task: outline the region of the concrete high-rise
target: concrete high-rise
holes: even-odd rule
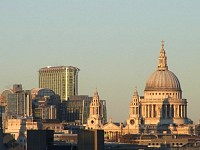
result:
[[[23,90],[21,84],[14,84],[13,87],[13,89],[4,91],[5,97],[7,100],[7,107],[6,109],[7,115],[16,116],[32,116],[32,106],[31,95],[30,90]],[[6,93],[8,94],[5,94]]]
[[[62,101],[65,100],[66,100],[71,96],[78,95],[78,72],[81,70],[77,68],[72,66],[59,66],[53,67],[47,66],[49,67],[41,68],[39,71],[39,87],[42,88],[48,88],[54,91],[55,91],[55,93],[60,95]]]

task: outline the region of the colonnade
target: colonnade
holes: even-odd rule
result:
[[[107,140],[116,141],[117,142],[119,138],[122,134],[121,132],[117,131],[104,131],[104,136],[109,136],[104,138],[107,138]]]
[[[174,118],[172,117],[179,118],[187,118],[187,105],[185,104],[165,104],[161,105],[151,104],[147,104],[142,106],[143,107],[142,111],[143,110],[142,114],[147,118],[153,118],[157,117],[162,118]]]

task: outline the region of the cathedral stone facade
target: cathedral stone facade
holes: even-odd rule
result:
[[[137,91],[134,92],[133,99],[130,105],[129,117],[127,121],[127,125],[132,129],[137,129],[135,133],[140,132],[163,132],[163,131],[172,133],[174,128],[176,130],[181,125],[189,125],[193,123],[187,116],[187,100],[182,98],[182,92],[180,83],[176,75],[168,69],[167,58],[164,47],[164,42],[162,42],[158,63],[157,69],[149,78],[146,83],[146,86],[144,92],[144,96],[139,97]]]
[[[103,118],[103,110],[102,105],[100,101],[98,91],[96,90],[94,94],[92,102],[90,104],[90,112],[89,117],[87,121],[87,125],[86,128],[89,129],[98,129],[102,128],[103,123],[104,125]]]
[[[168,69],[166,53],[164,47],[164,43],[162,40],[160,52],[158,60],[158,65],[156,71],[152,73],[152,74],[147,81],[144,91],[144,96],[139,96],[136,88],[135,90],[132,99],[129,105],[129,115],[126,123],[122,127],[121,123],[117,128],[115,123],[109,122],[106,124],[99,124],[102,123],[98,120],[102,117],[95,117],[98,118],[96,124],[99,128],[104,129],[105,133],[111,133],[112,129],[116,129],[114,132],[117,136],[125,134],[157,133],[183,134],[193,134],[194,125],[192,121],[188,118],[187,113],[187,99],[182,98],[182,92],[180,83],[176,75]],[[88,120],[88,125],[92,124],[91,123],[91,117]],[[90,117],[93,113],[93,109],[92,111]],[[93,107],[94,104],[90,106]],[[109,123],[109,128],[107,127]]]

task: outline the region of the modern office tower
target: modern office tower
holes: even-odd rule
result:
[[[7,89],[2,92],[0,98],[0,106],[5,106],[5,110],[7,111],[7,107],[8,103],[7,105],[8,101],[8,94],[10,94],[18,92],[22,92],[22,84],[14,84],[12,89]]]
[[[8,97],[8,108],[7,113],[10,115],[27,116],[31,116],[32,114],[32,106],[30,97],[30,93],[28,92],[26,92],[22,91],[24,92],[9,94]]]
[[[14,93],[8,94],[8,98],[6,99],[8,99],[7,114],[13,116],[32,116],[32,103],[30,95],[30,91],[26,90],[28,91],[22,91]]]
[[[66,100],[71,96],[78,95],[78,72],[81,71],[77,68],[72,66],[61,66],[53,67],[47,66],[49,67],[41,68],[39,71],[39,87],[42,88],[48,88],[54,91],[55,93],[60,95],[62,101],[65,100]]]

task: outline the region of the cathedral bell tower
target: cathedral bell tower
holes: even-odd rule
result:
[[[128,131],[128,133],[139,133],[141,124],[140,108],[140,104],[138,92],[136,88],[135,88],[131,103],[129,105],[129,118],[127,120],[127,125],[126,127]]]
[[[96,90],[94,93],[93,99],[90,104],[90,112],[89,117],[87,121],[87,125],[86,128],[89,129],[100,129],[102,125],[103,116],[102,105],[100,101],[97,89]]]

